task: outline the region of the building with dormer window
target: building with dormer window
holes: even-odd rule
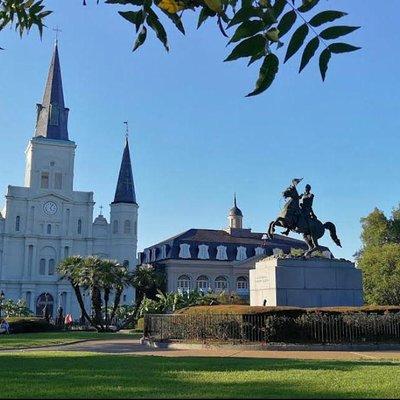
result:
[[[110,214],[109,221],[100,213],[93,222],[94,192],[77,191],[74,187],[74,164],[76,143],[69,138],[68,125],[69,109],[65,107],[57,42],[53,53],[42,103],[37,105],[37,119],[34,137],[29,140],[26,152],[25,186],[8,186],[5,205],[0,214],[0,289],[4,291],[6,298],[17,299],[25,299],[30,309],[40,315],[45,303],[48,304],[54,318],[57,306],[62,305],[65,313],[71,313],[76,320],[81,313],[69,283],[61,280],[56,271],[57,264],[66,257],[73,255],[95,255],[104,258],[112,258],[135,269],[136,263],[138,205],[136,199],[128,140],[125,144],[114,199],[110,206]],[[128,289],[123,296],[126,302],[131,302],[134,294],[132,289]]]
[[[289,253],[292,248],[308,249],[303,241],[276,234],[273,240],[266,239],[264,233],[257,233],[243,227],[243,212],[238,208],[235,194],[233,207],[228,211],[228,228],[219,230],[207,229],[191,229],[147,248],[139,256],[139,264],[151,264],[166,274],[168,292],[196,290],[220,292],[220,291],[235,292],[245,298],[249,296],[249,270],[254,268],[256,261],[265,256],[281,253]],[[156,254],[156,261],[149,257],[149,254]]]

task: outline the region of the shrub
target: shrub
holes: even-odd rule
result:
[[[2,305],[2,310],[3,310],[6,317],[24,317],[31,316],[32,314],[31,310],[27,307],[26,301],[21,299],[16,301],[10,299],[5,300]]]
[[[255,314],[260,315],[270,315],[275,314],[297,316],[307,313],[319,312],[325,314],[359,313],[366,313],[383,314],[400,312],[400,306],[374,306],[352,307],[335,307],[313,308],[303,308],[280,306],[272,307],[274,306],[258,306],[236,305],[231,305],[196,306],[192,307],[188,307],[177,311],[176,314],[242,314],[251,315]]]
[[[306,343],[346,343],[369,342],[398,342],[400,338],[400,312],[382,313],[384,314],[362,312],[344,313],[324,313],[319,310],[281,310],[280,312],[259,314],[220,314],[216,313],[160,315],[146,317],[146,334],[158,340],[196,340],[262,342]]]
[[[10,325],[10,333],[14,333],[42,332],[53,331],[60,329],[49,323],[44,319],[36,317],[11,317],[7,319]]]

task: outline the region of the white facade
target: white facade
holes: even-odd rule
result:
[[[60,279],[56,272],[56,265],[69,255],[95,255],[105,258],[111,258],[135,268],[136,264],[138,205],[112,202],[109,222],[100,214],[93,223],[93,209],[94,205],[93,192],[74,191],[74,162],[76,145],[73,141],[57,139],[37,135],[29,141],[26,153],[25,181],[24,186],[8,186],[5,205],[0,215],[0,289],[4,291],[6,298],[26,300],[30,309],[35,313],[40,313],[43,306],[43,295],[47,293],[49,303],[52,308],[54,317],[58,304],[62,306],[65,313],[72,313],[74,319],[78,319],[80,315],[79,308],[69,283]],[[133,301],[134,292],[130,288],[122,297],[126,303]]]

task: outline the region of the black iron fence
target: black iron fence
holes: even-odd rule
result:
[[[343,314],[305,313],[297,316],[256,314],[198,314],[194,315],[186,314],[159,315],[151,314],[145,315],[144,322],[144,336],[157,341],[169,341],[174,340],[191,341],[250,342],[318,343],[351,343],[400,342],[400,313],[374,314],[361,313]]]

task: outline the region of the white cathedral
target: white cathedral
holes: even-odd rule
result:
[[[0,214],[0,290],[4,292],[6,298],[17,299],[25,299],[29,308],[39,315],[47,302],[54,317],[59,305],[63,307],[65,313],[71,313],[76,320],[81,313],[69,283],[60,279],[56,271],[57,264],[66,257],[73,255],[94,255],[104,258],[114,259],[132,268],[136,268],[138,206],[136,199],[128,141],[124,150],[114,200],[110,206],[110,224],[101,213],[93,220],[93,211],[94,205],[93,192],[74,191],[74,162],[76,143],[69,139],[67,124],[69,109],[65,107],[58,50],[56,42],[53,53],[42,103],[37,105],[37,117],[35,135],[30,139],[25,153],[26,161],[24,186],[8,186],[5,205]],[[127,289],[123,296],[123,302],[130,303],[133,299],[133,289]],[[87,295],[85,301],[89,307],[89,299]]]

